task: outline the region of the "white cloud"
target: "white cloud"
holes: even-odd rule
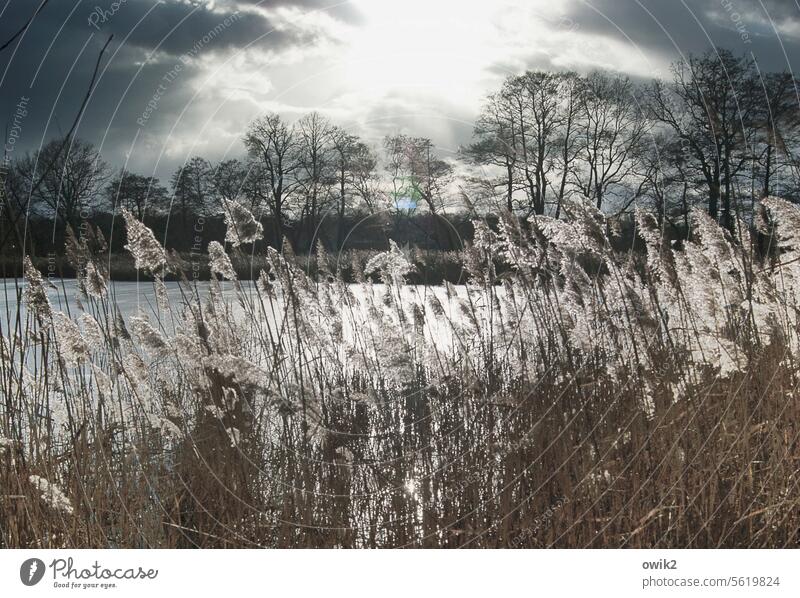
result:
[[[222,52],[202,56],[202,74],[192,82],[197,95],[171,140],[170,154],[196,150],[200,143],[213,153],[213,144],[199,138],[212,132],[217,141],[240,148],[238,141],[251,119],[267,111],[277,111],[291,119],[315,109],[377,145],[385,134],[400,132],[431,137],[444,151],[453,150],[469,138],[475,116],[486,94],[497,89],[506,75],[532,68],[588,70],[606,68],[647,76],[666,65],[651,63],[645,55],[624,41],[583,31],[566,16],[569,0],[507,0],[503,2],[465,2],[461,0],[354,0],[353,7],[363,16],[358,25],[344,22],[323,11],[305,11],[295,8],[248,8],[263,13],[277,29],[310,41],[284,49],[267,50],[254,45],[231,55]]]

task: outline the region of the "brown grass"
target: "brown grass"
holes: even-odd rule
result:
[[[796,547],[800,530],[798,361],[793,348],[797,331],[794,316],[760,329],[743,321],[728,304],[702,308],[729,314],[717,332],[736,347],[736,367],[722,374],[720,358],[698,357],[690,349],[702,340],[701,298],[690,296],[689,272],[663,255],[658,272],[641,260],[613,252],[601,238],[609,233],[590,214],[573,216],[585,236],[582,249],[559,251],[544,227],[529,236],[507,221],[498,236],[488,232],[463,256],[470,272],[470,294],[447,299],[442,313],[431,298],[414,302],[388,266],[381,270],[386,288],[363,283],[364,306],[354,307],[351,291],[323,266],[313,279],[288,255],[264,255],[265,277],[258,286],[236,285],[232,308],[214,285],[209,299],[185,282],[182,304],[164,310],[154,324],[162,341],[122,324],[105,298],[82,297],[82,307],[100,323],[104,340],[72,364],[64,356],[64,338],[42,310],[13,313],[2,331],[6,349],[0,364],[0,435],[9,441],[0,454],[0,546],[18,547]],[[31,485],[30,475],[42,476],[62,489],[75,511],[58,510]],[[735,295],[723,271],[697,261],[692,274]],[[453,345],[430,342],[422,335],[434,325],[453,333]],[[575,306],[592,315],[583,346]],[[734,260],[750,254],[746,245],[727,240]],[[97,369],[114,382],[114,390],[104,393]],[[499,277],[492,264],[502,258],[510,271]],[[675,306],[665,304],[668,289],[683,297]],[[750,267],[739,291],[760,276]],[[708,253],[713,239],[693,240]],[[587,276],[572,273],[566,266],[580,267]],[[637,276],[648,285],[635,292]],[[344,333],[351,317],[360,324]]]

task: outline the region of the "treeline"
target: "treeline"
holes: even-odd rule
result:
[[[763,73],[749,57],[737,57],[722,48],[673,64],[670,79],[639,83],[619,74],[531,71],[507,78],[499,90],[488,96],[475,124],[473,141],[453,155],[443,155],[429,138],[398,134],[385,137],[379,149],[314,112],[292,123],[274,113],[254,120],[242,136],[248,155],[212,164],[201,156],[192,157],[164,183],[153,177],[122,170],[114,173],[91,143],[78,139],[56,140],[4,167],[0,250],[6,253],[25,244],[29,254],[57,245],[68,225],[77,231],[91,222],[110,234],[111,215],[125,207],[159,233],[169,247],[186,251],[220,237],[225,202],[238,201],[263,222],[266,242],[277,247],[287,238],[298,252],[309,252],[317,240],[330,250],[346,248],[384,248],[390,237],[401,243],[442,250],[457,249],[470,233],[467,218],[507,210],[524,218],[539,215],[560,217],[565,200],[578,197],[611,214],[624,214],[637,204],[654,210],[663,225],[676,231],[688,227],[688,211],[700,203],[719,224],[733,230],[739,216],[745,221],[759,199],[773,194],[800,201],[800,111],[797,104],[798,82],[790,73]]]
[[[334,248],[341,224],[348,233],[343,250],[386,250],[389,240],[402,240],[401,246],[433,251],[444,249],[434,241],[436,232],[440,225],[431,214],[425,212],[409,215],[399,215],[386,212],[373,213],[353,209],[342,218],[323,218],[316,228],[316,238],[326,250]],[[191,213],[185,228],[179,216],[164,212],[148,214],[144,221],[159,241],[182,254],[205,254],[209,241],[225,239],[226,226],[224,213],[215,213],[206,215]],[[28,220],[26,246],[36,248],[35,255],[44,257],[53,252],[61,254],[68,236],[67,228],[44,216],[34,215]],[[126,253],[124,247],[127,242],[125,223],[121,216],[105,211],[98,211],[74,229],[79,237],[87,231],[87,225],[99,228],[111,253]],[[471,220],[466,212],[447,214],[447,226],[453,231],[454,247],[460,249],[465,241],[472,239],[473,230]],[[248,245],[247,253],[262,254],[267,246],[277,246],[275,235],[276,224],[271,216],[263,216],[258,219],[264,228],[263,239]],[[284,223],[285,238],[303,254],[310,252],[294,242],[296,238],[305,239],[299,222]],[[7,247],[3,255],[13,255]],[[495,222],[496,218],[489,216],[489,222]]]

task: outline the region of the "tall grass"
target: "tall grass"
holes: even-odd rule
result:
[[[267,252],[256,284],[239,283],[233,264],[245,259],[254,234],[246,214],[229,223],[228,250],[212,243],[209,262],[214,278],[206,291],[191,282],[145,227],[127,214],[128,246],[140,271],[152,276],[157,303],[152,312],[125,317],[110,299],[102,238],[72,240],[68,249],[83,291],[77,303],[55,305],[46,281],[28,260],[17,309],[8,315],[0,340],[0,541],[4,547],[794,547],[800,530],[798,356],[798,293],[800,289],[800,210],[771,198],[761,208],[755,242],[742,222],[736,240],[700,212],[693,213],[691,236],[683,242],[668,242],[651,214],[637,213],[637,235],[647,252],[616,251],[614,226],[595,210],[573,203],[562,221],[539,217],[524,227],[507,215],[494,230],[476,221],[474,242],[461,256],[467,271],[465,287],[408,285],[414,262],[395,246],[355,268],[321,252],[312,277],[289,249]],[[182,277],[180,302],[169,299],[163,279],[167,275]],[[353,286],[341,278],[346,266],[358,280]]]

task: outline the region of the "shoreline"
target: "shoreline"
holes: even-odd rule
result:
[[[464,282],[466,277],[460,252],[430,251],[416,251],[411,258],[416,270],[408,275],[407,280],[409,284],[439,285],[448,282],[455,284]],[[356,282],[362,274],[367,262],[380,251],[350,250],[342,253],[340,258],[329,254],[326,270],[337,271],[345,282]],[[147,282],[155,279],[136,270],[133,259],[128,253],[114,253],[100,261],[108,268],[110,282]],[[30,257],[32,262],[45,278],[76,279],[75,269],[68,261],[66,255]],[[268,262],[264,254],[251,257],[235,256],[231,260],[239,280],[256,280],[262,270],[269,270]],[[183,271],[190,280],[209,281],[211,277],[206,254],[181,253],[177,255],[183,263]],[[0,280],[23,279],[22,258],[2,256],[0,260]],[[314,277],[318,276],[318,256],[314,254],[299,254],[294,259],[307,275]],[[164,277],[165,282],[180,282],[182,278],[179,273],[171,272]],[[356,268],[361,272],[356,275]]]

